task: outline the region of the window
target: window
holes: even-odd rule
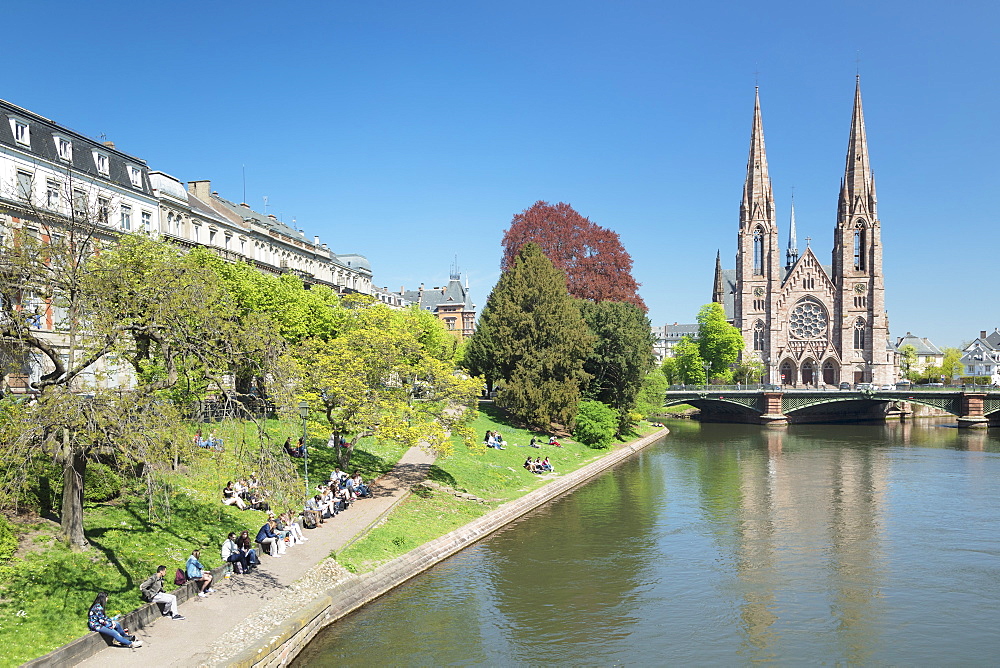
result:
[[[126,205],[121,205],[121,226],[122,230],[127,232],[131,230],[131,221],[132,211],[131,207]]]
[[[65,138],[54,134],[54,141],[59,159],[67,162],[71,162],[73,157],[72,142]]]
[[[763,234],[762,229],[759,227],[754,230],[753,237],[753,273],[756,275],[764,275],[764,257]]]
[[[199,224],[195,224],[191,227],[193,227],[193,241],[200,244],[200,231],[201,227]]]
[[[754,326],[753,333],[753,349],[760,351],[765,350],[765,334],[763,322],[757,321]]]
[[[856,225],[854,236],[854,266],[855,270],[862,271],[866,271],[866,256],[867,252],[866,237],[866,230],[864,220],[859,220]]]
[[[143,231],[149,233],[152,228],[152,216],[151,212],[147,211],[142,211],[141,214],[142,225]]]
[[[215,229],[210,228],[209,231],[209,245],[215,245],[215,241],[217,234],[217,230]]]
[[[50,209],[58,209],[61,203],[61,186],[59,182],[50,180],[51,181],[47,181],[46,198],[46,206]]]
[[[108,176],[110,172],[109,161],[108,155],[97,151],[93,151],[93,156],[97,170],[101,175]]]
[[[817,302],[807,298],[801,301],[795,306],[790,315],[790,332],[796,339],[820,339],[826,336],[828,322],[826,312],[823,306]]]
[[[24,203],[30,203],[32,198],[32,184],[33,178],[31,173],[29,172],[18,170],[17,173],[17,195]]]
[[[100,223],[108,224],[110,206],[110,202],[108,198],[99,196],[97,199],[97,218]]]
[[[127,169],[130,180],[133,186],[138,188],[142,187],[142,174],[140,169],[132,165],[128,165]]]
[[[73,215],[78,218],[83,218],[87,215],[88,203],[88,197],[86,192],[78,189],[74,189],[72,198],[73,208]]]
[[[16,143],[22,146],[30,147],[30,129],[27,121],[14,117],[10,117],[9,120],[13,136]]]
[[[853,333],[853,346],[855,350],[863,350],[865,347],[865,331],[866,325],[863,319],[859,318],[854,324]]]

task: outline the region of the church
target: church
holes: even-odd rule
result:
[[[797,245],[793,203],[787,245],[782,259],[774,199],[766,155],[758,90],[756,95],[747,172],[740,209],[736,270],[724,271],[717,254],[713,298],[724,306],[727,319],[741,331],[745,343],[744,358],[755,359],[764,364],[763,382],[792,387],[836,386],[842,382],[888,384],[896,381],[895,351],[889,342],[888,319],[885,311],[882,254],[875,183],[870,166],[859,79],[856,86],[845,170],[841,183],[830,264],[823,264],[808,245],[800,255]]]

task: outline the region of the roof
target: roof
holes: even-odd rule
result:
[[[434,310],[441,305],[446,304],[467,306],[467,310],[473,309],[475,305],[470,303],[467,288],[457,279],[451,279],[446,286],[429,289],[408,290],[403,293],[404,298],[414,303],[418,303],[423,309]]]
[[[898,338],[895,348],[898,352],[903,346],[909,345],[915,348],[918,356],[936,356],[943,355],[942,351],[928,339],[923,337],[918,337],[908,332],[903,336]]]

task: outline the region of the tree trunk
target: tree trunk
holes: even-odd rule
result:
[[[87,461],[83,451],[70,445],[68,432],[64,432],[63,455],[62,459],[63,469],[63,490],[60,522],[62,539],[75,549],[86,547],[88,542],[84,535],[83,520],[83,509],[84,477]]]

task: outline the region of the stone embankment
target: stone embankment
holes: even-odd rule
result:
[[[344,580],[315,598],[291,617],[274,624],[272,628],[253,641],[244,641],[245,650],[229,656],[212,655],[216,665],[273,667],[287,665],[320,630],[366,604],[378,598],[441,561],[485,537],[536,508],[584,483],[626,459],[636,452],[657,441],[668,432],[664,429],[624,445],[598,460],[567,475],[555,478],[543,487],[508,503],[458,529],[425,544],[365,574]]]

